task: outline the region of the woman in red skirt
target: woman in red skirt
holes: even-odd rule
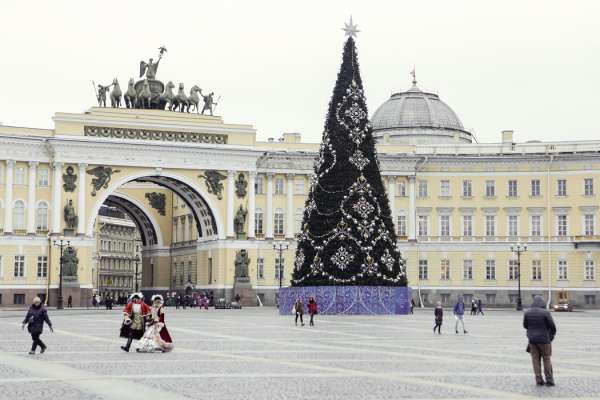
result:
[[[314,315],[318,313],[317,308],[317,304],[315,299],[312,295],[309,299],[308,304],[308,311],[310,315],[310,321],[309,325],[314,327]]]

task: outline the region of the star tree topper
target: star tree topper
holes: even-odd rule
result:
[[[351,15],[349,23],[345,23],[345,27],[341,29],[345,32],[346,37],[347,36],[352,37],[356,37],[357,33],[361,32],[357,28],[357,24],[354,24]]]

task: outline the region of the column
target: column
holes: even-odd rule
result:
[[[388,176],[388,192],[390,211],[390,216],[394,225],[396,222],[396,198],[395,200],[396,194],[396,177],[394,176]]]
[[[85,194],[86,190],[86,172],[87,164],[78,164],[78,200],[77,204],[78,218],[77,235],[85,235],[86,210],[86,198]]]
[[[28,186],[27,214],[27,234],[32,235],[36,235],[36,223],[35,219],[36,203],[36,188],[37,184],[36,179],[37,168],[38,162],[30,161],[29,163]]]
[[[235,171],[228,171],[227,178],[227,218],[226,233],[229,238],[235,237],[234,228],[234,201]]]
[[[255,238],[255,192],[256,172],[250,170],[248,184],[249,188],[248,193],[248,219],[247,238],[251,239]]]
[[[408,227],[408,240],[416,240],[416,193],[415,186],[416,176],[408,176],[409,188],[409,204]]]
[[[4,212],[4,234],[12,234],[13,229],[12,228],[13,192],[13,185],[15,160],[7,160],[6,162],[5,181]]]
[[[265,215],[266,219],[266,237],[264,238],[271,239],[274,237],[273,230],[273,179],[274,173],[267,173],[267,184],[266,207]]]
[[[293,206],[294,184],[294,180],[295,174],[287,174],[287,209],[286,214],[287,212],[286,231],[286,238],[294,238],[294,211]]]
[[[63,164],[59,162],[55,162],[52,166],[53,166],[53,180],[52,209],[52,225],[51,234],[60,234],[61,210],[61,194],[62,170]]]

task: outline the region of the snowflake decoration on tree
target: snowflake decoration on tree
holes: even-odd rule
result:
[[[377,273],[377,270],[378,264],[374,262],[373,257],[372,259],[371,255],[367,255],[366,259],[365,260],[365,264],[361,265],[363,273],[372,275]]]
[[[354,259],[354,255],[350,254],[345,247],[340,247],[335,254],[331,257],[331,261],[342,271],[346,269],[350,263]]]
[[[367,115],[365,111],[363,109],[359,104],[358,102],[353,102],[351,107],[345,111],[345,115],[351,119],[354,124],[357,124],[363,120]]]
[[[354,165],[361,171],[362,171],[369,162],[368,158],[366,158],[360,150],[356,150],[353,155],[349,158],[349,161]]]
[[[374,206],[368,202],[366,200],[363,196],[361,196],[358,202],[356,202],[353,206],[353,210],[359,214],[360,214],[363,219],[366,219],[374,210]]]
[[[305,257],[303,249],[300,249],[296,257],[295,264],[295,269],[298,270],[301,268],[304,263],[305,259]]]
[[[393,271],[394,259],[391,254],[390,254],[388,249],[386,249],[384,254],[381,259],[381,262],[385,265],[386,265],[389,271]]]

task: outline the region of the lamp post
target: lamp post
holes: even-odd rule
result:
[[[282,284],[283,270],[282,255],[283,251],[288,249],[289,247],[287,243],[281,243],[277,244],[273,244],[273,249],[279,251],[279,270],[278,274],[279,282],[279,287],[281,290]]]
[[[135,264],[135,293],[139,292],[138,291],[138,266],[140,259],[139,255],[136,255],[135,260],[134,258]]]
[[[63,276],[63,247],[70,247],[70,241],[64,241],[61,237],[58,241],[56,240],[53,241],[53,245],[59,247],[60,249],[59,272],[59,293],[57,303],[57,309],[63,309],[63,294],[62,290]]]
[[[523,308],[522,304],[521,287],[521,263],[520,261],[521,253],[527,251],[527,245],[518,243],[515,245],[511,245],[511,252],[516,253],[517,255],[517,266],[518,290],[516,310],[521,311]]]

